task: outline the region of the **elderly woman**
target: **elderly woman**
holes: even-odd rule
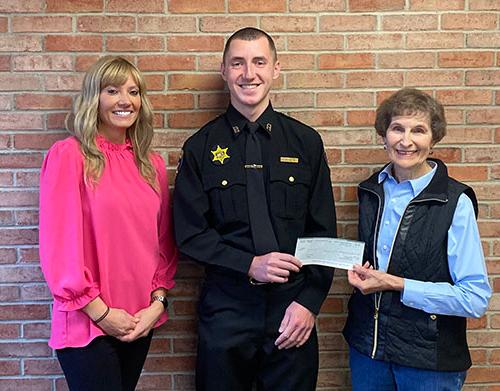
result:
[[[348,272],[348,280],[355,288],[349,302],[349,312],[344,335],[350,347],[350,364],[354,391],[411,390],[460,390],[471,362],[466,337],[466,317],[479,317],[485,312],[491,292],[487,277],[483,254],[476,221],[477,203],[473,189],[449,177],[444,163],[437,159],[429,159],[433,146],[445,136],[446,122],[442,105],[427,94],[415,89],[402,89],[383,102],[377,110],[375,128],[383,139],[390,163],[359,185],[359,239],[365,242],[365,264]]]
[[[59,141],[49,150],[41,171],[40,198],[40,252],[41,266],[54,300],[50,346],[54,348],[71,390],[114,391],[135,390],[152,338],[152,329],[166,322],[166,292],[173,287],[177,260],[169,209],[169,194],[165,164],[161,156],[151,151],[151,142],[153,135],[151,107],[147,98],[143,76],[132,63],[122,57],[103,57],[92,66],[85,76],[81,93],[75,101],[72,137]]]

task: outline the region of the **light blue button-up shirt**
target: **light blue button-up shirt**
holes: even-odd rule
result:
[[[480,317],[486,310],[491,293],[491,288],[488,281],[482,248],[472,202],[466,194],[460,195],[451,225],[448,231],[448,265],[453,284],[442,282],[436,283],[404,278],[404,289],[401,295],[401,300],[405,305],[430,313],[468,317]],[[388,165],[379,175],[378,179],[379,183],[383,182],[385,198],[382,218],[380,226],[376,252],[379,270],[386,271],[393,243],[400,220],[409,202],[417,196],[431,181],[436,171],[437,166],[430,162],[434,166],[430,172],[416,179],[406,181],[399,183],[392,175],[392,165]]]

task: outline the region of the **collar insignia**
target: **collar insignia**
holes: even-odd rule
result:
[[[215,150],[211,150],[211,152],[213,156],[212,162],[223,164],[225,159],[229,159],[230,157],[228,154],[228,147],[224,148],[221,148],[218,144]]]

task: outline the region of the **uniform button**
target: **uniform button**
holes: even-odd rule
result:
[[[388,247],[387,245],[383,245],[383,250],[387,251]]]
[[[385,225],[388,225],[389,223],[389,221],[387,219],[385,222]]]
[[[434,314],[430,315],[430,317],[431,320],[436,320],[437,318],[438,317]]]
[[[228,181],[226,180],[222,180],[221,184],[224,186],[226,186],[228,183]]]
[[[395,200],[397,199],[393,198],[392,197],[391,202],[395,203],[397,201]]]
[[[293,183],[295,180],[296,179],[292,176],[291,175],[288,179],[289,181]]]

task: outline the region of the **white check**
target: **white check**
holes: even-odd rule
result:
[[[296,247],[295,256],[301,261],[303,265],[308,265],[312,264],[344,269],[352,269],[352,264],[362,264],[364,247],[365,243],[360,241],[332,238],[299,238]]]

